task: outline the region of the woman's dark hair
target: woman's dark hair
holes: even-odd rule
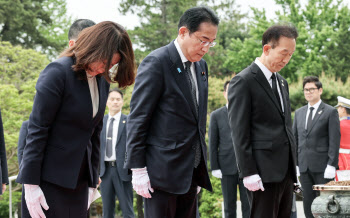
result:
[[[109,21],[105,21],[83,30],[80,34],[74,45],[63,52],[61,56],[75,57],[75,65],[73,65],[73,69],[78,75],[79,79],[86,79],[86,75],[85,71],[89,68],[89,64],[99,61],[106,61],[105,66],[105,72],[102,74],[108,82],[118,82],[120,88],[126,87],[134,83],[135,77],[135,65],[134,54],[131,41],[125,29],[120,25],[114,22]],[[117,74],[112,78],[109,77],[109,70],[114,53],[119,53],[121,58],[119,62],[119,66]]]

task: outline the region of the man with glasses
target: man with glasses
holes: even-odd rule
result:
[[[316,76],[306,76],[303,81],[303,92],[308,104],[296,110],[293,126],[293,131],[297,144],[297,153],[298,177],[300,174],[300,180],[303,191],[303,199],[304,213],[307,218],[312,218],[311,205],[313,201],[318,193],[312,189],[312,186],[316,184],[324,184],[334,179],[336,172],[336,168],[338,165],[338,160],[340,141],[340,124],[337,110],[331,106],[322,102],[321,97],[323,91],[322,84]]]
[[[145,218],[182,217],[196,217],[198,212],[197,205],[197,191],[201,187],[212,190],[206,165],[207,153],[205,139],[207,111],[208,85],[208,66],[202,58],[215,43],[219,21],[217,16],[209,7],[195,7],[187,10],[181,17],[178,26],[178,37],[169,44],[150,53],[139,66],[130,106],[131,110],[127,122],[127,152],[126,167],[132,170],[132,183],[136,193],[145,198]]]

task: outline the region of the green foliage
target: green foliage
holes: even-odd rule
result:
[[[33,102],[33,97],[35,94],[35,84],[40,72],[48,63],[47,57],[31,49],[24,49],[20,46],[13,46],[8,42],[0,42],[0,104],[1,108],[7,157],[9,176],[13,176],[18,174],[17,146],[19,131],[23,121],[27,120],[31,111]],[[8,191],[6,191],[4,195],[0,197],[0,217],[4,217],[8,216]],[[17,203],[20,202],[21,191],[14,191],[12,197],[13,207],[17,209]],[[21,185],[13,182],[14,190],[18,190],[21,189]]]
[[[2,195],[0,197],[0,217],[9,217],[9,192],[7,189],[6,192]],[[15,211],[18,206],[21,202],[21,192],[19,191],[15,191],[17,192],[12,192],[12,206],[13,210],[12,211],[12,215],[14,216]]]
[[[223,197],[222,195],[221,184],[220,179],[214,178],[216,177],[211,177],[210,179],[212,184],[213,190],[213,192],[210,192],[204,189],[201,189],[200,195],[199,206],[200,217],[205,218],[211,218],[215,217],[219,218],[222,217],[222,212],[221,214],[222,208]]]
[[[66,0],[61,0],[0,0],[0,39],[3,41],[8,41],[15,45],[21,45],[26,48],[31,48],[40,50],[52,57],[56,56],[67,44],[67,35],[68,29],[71,23],[71,18],[66,16]]]

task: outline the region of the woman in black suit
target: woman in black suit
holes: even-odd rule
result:
[[[0,185],[1,183],[0,191],[0,195],[1,195],[5,192],[6,188],[6,184],[10,183],[9,182],[8,177],[7,160],[6,157],[6,153],[3,128],[1,113],[1,109],[0,111]]]
[[[123,27],[113,22],[103,22],[83,30],[74,45],[62,53],[60,58],[48,65],[41,73],[36,85],[36,94],[32,112],[29,119],[28,134],[17,182],[24,184],[24,192],[22,192],[22,217],[43,218],[41,217],[87,218],[87,210],[90,205],[93,191],[98,181],[99,150],[100,144],[99,137],[102,126],[109,86],[109,82],[118,82],[120,87],[125,87],[134,83],[134,56],[130,38]]]

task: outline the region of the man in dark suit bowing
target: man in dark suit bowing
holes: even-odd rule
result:
[[[288,63],[296,47],[297,30],[289,25],[273,25],[265,31],[262,38],[263,54],[248,67],[235,76],[230,83],[228,93],[228,110],[232,136],[234,143],[239,173],[248,192],[248,197],[251,207],[251,217],[286,218],[290,216],[292,206],[293,184],[297,182],[296,176],[295,141],[292,131],[291,111],[289,97],[288,83],[278,72]]]
[[[128,175],[128,170],[123,168],[125,159],[126,145],[126,122],[127,116],[121,113],[121,111],[123,104],[123,94],[120,89],[114,88],[109,93],[107,101],[107,106],[110,114],[104,116],[103,123],[103,128],[100,136],[101,140],[100,157],[100,177],[102,181],[100,187],[103,205],[103,218],[115,218],[115,206],[116,196],[117,196],[124,218],[134,218],[133,203],[133,193],[131,181],[131,175]]]
[[[223,94],[226,100],[226,105],[212,112],[210,120],[209,131],[209,152],[211,168],[213,176],[221,179],[221,184],[224,201],[225,218],[236,218],[237,185],[239,186],[241,205],[243,218],[249,218],[249,203],[247,197],[247,190],[244,186],[242,180],[239,180],[239,178],[231,133],[228,118],[227,103],[227,90],[230,81],[226,81],[224,85],[224,90]]]
[[[308,104],[296,110],[293,126],[294,135],[297,142],[297,151],[298,168],[300,171],[300,181],[303,188],[303,199],[304,213],[307,218],[313,218],[311,210],[311,205],[313,201],[317,196],[317,192],[313,190],[312,186],[316,184],[324,184],[334,179],[336,174],[336,167],[338,167],[338,159],[340,143],[340,123],[337,109],[321,101],[321,96],[323,91],[322,84],[316,76],[309,76],[304,78],[303,83],[303,91]]]
[[[206,63],[202,58],[208,51],[210,47],[214,46],[219,22],[217,15],[209,7],[195,7],[187,10],[181,17],[178,26],[178,37],[169,44],[150,53],[139,66],[132,97],[130,105],[131,111],[128,117],[127,134],[127,154],[126,167],[132,170],[132,181],[135,191],[145,198],[145,217],[157,218],[162,217],[196,217],[197,209],[197,186],[212,190],[206,165],[206,145],[205,140],[207,109],[208,85],[208,68]]]

